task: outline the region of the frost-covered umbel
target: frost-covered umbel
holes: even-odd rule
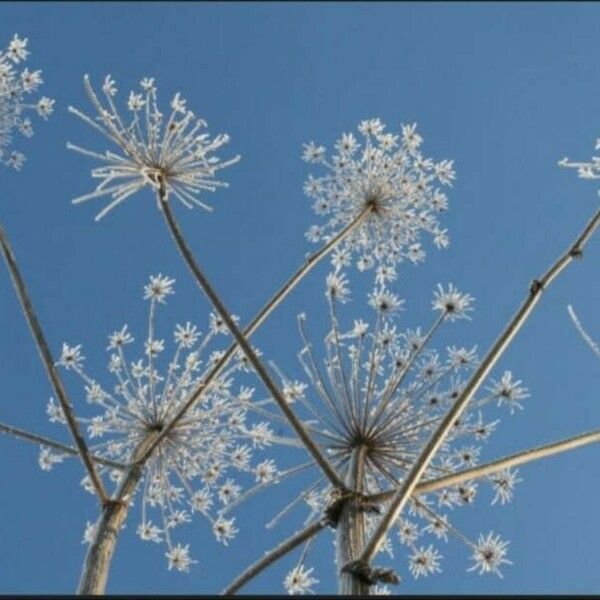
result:
[[[198,513],[207,519],[217,540],[225,544],[238,532],[233,520],[220,515],[221,511],[239,496],[243,485],[260,483],[265,468],[275,470],[275,465],[270,459],[254,465],[252,461],[254,450],[271,444],[272,432],[266,421],[250,421],[248,410],[260,410],[260,403],[250,403],[253,390],[246,387],[234,388],[234,376],[242,377],[240,371],[246,368],[245,362],[239,358],[215,380],[199,402],[192,407],[160,444],[146,464],[140,488],[141,521],[136,531],[143,540],[166,543],[169,569],[188,570],[191,563],[189,546],[174,542],[175,527],[191,520],[192,513]],[[134,449],[153,432],[162,430],[201,381],[203,372],[217,360],[222,352],[209,349],[219,337],[228,333],[221,321],[211,313],[209,326],[204,336],[191,322],[176,326],[173,333],[174,353],[167,359],[163,357],[168,341],[158,337],[155,328],[156,310],[173,291],[173,280],[161,275],[152,277],[144,289],[144,298],[149,301],[148,335],[143,342],[143,354],[136,361],[127,356],[134,339],[126,325],[109,336],[108,351],[110,355],[108,369],[116,381],[105,386],[85,372],[81,346],[64,345],[59,365],[78,375],[84,383],[86,401],[99,411],[94,417],[78,419],[88,432],[91,453],[125,464],[130,462]],[[47,470],[66,456],[43,447],[40,457],[40,466]],[[47,411],[51,421],[65,423],[61,408],[51,398]],[[124,471],[99,468],[118,484]],[[95,524],[88,524],[83,541],[92,541]],[[87,476],[82,483],[89,491],[93,491]],[[166,367],[161,375],[160,365]]]
[[[386,133],[384,124],[378,118],[360,122],[358,140],[353,133],[344,134],[335,144],[335,150],[331,158],[326,158],[326,148],[313,143],[305,144],[303,160],[324,166],[330,173],[320,177],[309,175],[303,190],[312,199],[315,213],[325,219],[325,223],[311,226],[306,235],[311,242],[326,241],[354,220],[368,205],[372,209],[367,220],[340,244],[333,255],[333,264],[337,267],[349,265],[354,258],[360,271],[379,264],[393,272],[394,265],[406,259],[415,263],[424,259],[425,253],[421,243],[421,231],[429,232],[438,248],[445,248],[449,242],[446,229],[442,229],[437,216],[447,208],[448,200],[438,186],[450,186],[454,178],[453,161],[443,160],[437,163],[421,154],[420,149],[422,138],[416,132],[416,125],[402,125],[401,134]]]
[[[208,210],[212,209],[198,198],[201,192],[214,191],[219,187],[227,187],[226,183],[216,179],[217,172],[237,162],[240,156],[223,161],[214,153],[229,141],[228,134],[220,134],[212,138],[207,131],[207,123],[195,116],[179,93],[175,94],[170,103],[170,116],[166,119],[158,107],[157,92],[153,78],[143,78],[140,83],[141,90],[130,92],[127,103],[128,116],[121,116],[116,105],[117,87],[110,75],[106,76],[102,88],[104,100],[99,99],[86,74],[84,81],[86,91],[97,113],[93,119],[73,107],[68,107],[70,111],[114,143],[117,147],[118,154],[108,150],[103,154],[91,151],[69,143],[68,148],[100,161],[103,165],[92,170],[92,177],[101,180],[94,192],[75,198],[73,202],[78,203],[108,195],[112,199],[96,217],[97,221],[130,196],[146,186],[158,189],[163,181],[168,194],[172,194],[187,207],[199,206]]]
[[[43,82],[41,76],[41,70],[31,71],[26,67],[19,72],[17,66],[26,61],[29,54],[27,47],[28,39],[20,39],[16,33],[4,52],[0,52],[0,162],[6,166],[20,170],[26,158],[21,152],[10,149],[13,141],[13,133],[16,129],[22,135],[29,138],[34,134],[31,120],[27,115],[34,110],[42,119],[47,119],[53,112],[54,101],[46,97],[41,97],[36,101],[32,100],[31,96]]]
[[[395,315],[403,303],[394,293],[379,287],[371,294],[369,303],[375,314],[370,323],[358,318],[350,329],[342,328],[338,316],[339,303],[347,301],[349,293],[343,275],[334,272],[326,281],[331,327],[325,339],[325,357],[322,366],[307,332],[305,315],[299,316],[299,327],[304,346],[298,355],[309,384],[288,377],[278,370],[288,401],[293,402],[298,414],[305,414],[307,428],[325,451],[342,478],[347,477],[351,457],[361,446],[364,450],[365,464],[362,488],[367,495],[396,489],[408,473],[427,442],[463,389],[465,377],[477,364],[476,348],[450,346],[442,353],[430,348],[432,337],[447,322],[469,317],[473,298],[451,286],[438,286],[431,304],[436,316],[428,329],[399,329]],[[407,512],[397,521],[396,534],[411,573],[415,578],[441,571],[442,554],[431,542],[447,541],[451,534],[468,545],[475,570],[500,574],[499,567],[506,562],[506,543],[491,534],[474,542],[451,526],[448,511],[473,502],[480,486],[475,480],[439,491],[414,496]],[[485,395],[473,401],[445,441],[424,474],[423,480],[430,480],[470,468],[478,463],[481,447],[498,425],[499,419],[484,419],[484,410],[494,404],[508,407],[512,413],[528,395],[522,384],[507,371],[498,381],[492,381]],[[269,524],[275,524],[282,516],[306,502],[310,510],[306,523],[321,517],[332,498],[330,485],[322,477],[304,489]],[[492,504],[511,501],[518,472],[506,470],[488,477],[493,493]],[[284,583],[289,591],[297,592],[306,578],[291,576],[309,572],[303,569],[306,552]],[[380,518],[376,513],[367,513],[367,535],[374,530]],[[382,548],[393,557],[394,550],[391,536]],[[380,515],[386,511],[385,503],[380,503]],[[311,591],[306,584],[301,591]]]

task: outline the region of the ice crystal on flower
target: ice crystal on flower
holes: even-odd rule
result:
[[[600,156],[592,156],[588,162],[582,161],[571,161],[567,156],[558,162],[559,166],[563,167],[576,169],[579,177],[584,179],[595,180],[600,179]],[[597,138],[595,145],[595,150],[600,150],[600,138]]]
[[[310,568],[306,569],[303,565],[298,565],[291,570],[286,576],[284,582],[284,586],[289,595],[312,593],[312,586],[318,583],[318,580],[311,576],[314,569]]]
[[[142,540],[167,545],[168,568],[186,572],[193,563],[188,546],[175,542],[176,529],[192,520],[194,513],[205,517],[217,541],[227,545],[238,532],[234,518],[226,518],[221,512],[241,500],[243,485],[252,490],[259,484],[277,479],[278,471],[273,460],[264,460],[255,465],[252,460],[256,450],[270,445],[274,437],[268,422],[251,418],[259,405],[252,401],[253,389],[246,386],[234,387],[234,379],[242,376],[245,365],[239,356],[212,383],[199,402],[191,407],[159,444],[145,464],[138,492],[140,496],[141,519],[136,532]],[[173,333],[174,351],[169,359],[164,358],[167,341],[157,337],[156,312],[174,292],[174,280],[162,275],[151,276],[143,294],[149,305],[148,332],[142,344],[144,350],[141,358],[133,360],[126,355],[136,340],[126,324],[108,337],[108,369],[115,380],[113,385],[103,385],[86,373],[81,345],[63,345],[59,364],[83,380],[86,401],[99,411],[95,415],[77,418],[90,438],[89,448],[93,454],[125,465],[131,462],[134,451],[145,440],[163,430],[201,383],[216,351],[210,354],[208,349],[225,336],[219,328],[209,327],[204,336],[192,322],[176,325]],[[43,447],[38,461],[42,469],[47,470],[66,456]],[[50,421],[65,424],[61,407],[50,399],[47,410]],[[98,465],[98,472],[116,484],[121,482],[123,471]],[[94,530],[88,522],[84,538],[88,542],[92,539]],[[82,483],[88,491],[94,491],[87,476]]]
[[[490,532],[487,537],[480,534],[477,544],[474,546],[473,551],[472,559],[475,563],[468,569],[469,571],[478,570],[479,574],[488,573],[494,573],[500,577],[502,577],[500,570],[501,564],[513,564],[510,560],[506,559],[508,541],[502,541],[500,537]]]
[[[325,338],[324,360],[322,365],[308,333],[306,315],[300,315],[298,320],[303,346],[299,354],[300,363],[310,385],[296,399],[297,412],[342,479],[347,482],[353,455],[360,449],[364,456],[362,493],[369,495],[397,489],[412,468],[415,461],[463,389],[465,379],[478,363],[476,349],[451,345],[442,353],[430,347],[435,333],[472,311],[473,298],[453,287],[438,287],[434,294],[433,307],[438,314],[427,329],[400,329],[395,310],[404,303],[395,293],[384,287],[377,287],[370,297],[369,304],[376,309],[370,323],[357,319],[350,328],[342,327],[338,311],[344,303],[334,282],[344,278],[338,270],[326,280],[326,295],[329,305],[330,327]],[[435,542],[447,542],[452,535],[473,550],[479,547],[485,554],[486,544],[472,542],[452,525],[447,510],[472,504],[479,495],[480,482],[465,481],[439,490],[412,497],[405,512],[396,523],[396,535],[386,537],[381,550],[394,557],[393,540],[398,537],[414,578],[441,572],[441,555],[433,544],[418,542],[426,535]],[[425,471],[423,481],[432,480],[468,469],[479,462],[482,446],[498,424],[498,420],[483,420],[484,409],[501,410],[509,397],[514,401],[525,393],[520,382],[504,375],[500,384],[494,382],[486,395],[473,399],[451,430]],[[305,503],[310,512],[306,522],[320,517],[334,499],[332,486],[325,479],[318,479],[298,493],[267,525],[273,526],[296,507]],[[495,495],[491,504],[510,502],[517,479],[512,471],[503,471],[487,478]],[[386,509],[387,500],[380,500],[378,510],[365,513],[366,537],[374,531]],[[283,479],[309,467],[310,463],[281,470],[278,477]],[[273,364],[285,388],[298,384]],[[496,572],[497,562],[481,562],[480,573]],[[500,563],[505,558],[500,545]],[[305,564],[306,551],[299,566]]]
[[[28,112],[34,111],[45,120],[52,114],[55,101],[43,96],[36,101],[30,100],[31,96],[43,82],[40,70],[31,71],[26,67],[19,73],[15,66],[27,60],[29,53],[27,46],[28,39],[22,39],[15,33],[5,52],[0,52],[0,163],[18,170],[24,165],[25,155],[16,150],[10,150],[13,140],[13,131],[17,131],[22,135],[29,138],[33,135],[32,120],[26,116]]]
[[[450,186],[455,177],[453,161],[443,160],[437,163],[423,156],[420,150],[422,139],[416,132],[416,125],[403,125],[400,134],[386,133],[384,124],[377,118],[360,122],[358,129],[360,141],[351,133],[345,134],[335,143],[332,158],[327,158],[326,148],[311,142],[304,146],[303,160],[320,165],[330,172],[318,178],[310,174],[304,186],[305,194],[312,199],[314,212],[325,219],[324,224],[311,226],[306,235],[310,242],[324,242],[349,225],[366,209],[370,209],[367,219],[339,244],[333,256],[334,267],[340,268],[349,265],[353,256],[360,271],[369,269],[376,265],[387,270],[377,272],[378,283],[395,279],[394,265],[404,260],[416,263],[424,260],[425,254],[421,241],[421,232],[430,233],[437,248],[444,248],[449,244],[447,233],[438,220],[438,215],[448,207],[447,199],[439,186]]]
[[[416,580],[419,576],[426,576],[441,571],[440,564],[441,557],[431,544],[428,548],[422,547],[415,550],[409,558],[409,568]]]
[[[147,186],[158,190],[163,184],[167,194],[171,194],[187,207],[199,206],[210,211],[211,207],[198,198],[202,192],[211,192],[228,185],[216,178],[219,171],[237,162],[240,156],[222,160],[215,153],[229,141],[227,133],[211,137],[207,130],[207,123],[186,107],[186,102],[178,92],[171,101],[169,118],[165,118],[158,105],[157,91],[153,78],[145,78],[140,81],[141,92],[130,92],[126,107],[130,114],[127,118],[118,111],[116,100],[117,90],[115,82],[109,74],[102,85],[103,101],[98,97],[86,74],[84,81],[86,91],[97,114],[93,119],[76,108],[69,107],[70,111],[116,145],[120,153],[107,150],[103,154],[68,143],[69,148],[101,162],[102,166],[92,169],[92,177],[101,180],[94,192],[73,199],[74,204],[106,196],[112,199],[96,216],[97,220],[135,193]]]

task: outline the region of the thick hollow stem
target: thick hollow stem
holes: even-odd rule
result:
[[[362,444],[352,452],[346,484],[348,489],[357,492],[349,497],[344,503],[337,526],[337,545],[338,591],[340,595],[348,596],[369,595],[369,584],[355,573],[347,571],[342,571],[343,566],[359,557],[365,543],[365,513],[362,509],[359,497],[363,490],[365,453],[366,449]]]
[[[341,480],[321,450],[311,438],[303,424],[296,416],[244,335],[239,329],[231,315],[202,271],[188,246],[176,221],[166,198],[166,192],[161,188],[159,198],[163,214],[171,234],[182,256],[193,274],[195,279],[227,326],[239,346],[294,430],[330,482],[337,488],[344,488]]]
[[[283,285],[264,306],[243,331],[243,335],[247,338],[254,333],[271,313],[307,274],[313,268],[326,256],[344,239],[363,223],[368,217],[372,210],[372,206],[367,206],[361,213],[317,252],[310,256],[300,267]],[[226,366],[238,347],[237,341],[234,341],[210,371],[203,376],[201,384],[194,391],[172,419],[164,428],[160,438],[154,443],[157,444],[166,436],[184,415],[202,396],[211,383],[216,379]],[[147,452],[148,456],[155,448],[150,448]]]
[[[41,358],[61,407],[69,429],[91,481],[101,503],[107,502],[108,498],[101,480],[97,472],[84,439],[81,433],[73,410],[65,389],[59,376],[41,326],[35,313],[24,282],[19,270],[7,237],[1,226],[0,229],[0,245],[8,267],[18,297],[27,320]]]
[[[112,559],[120,531],[127,516],[130,504],[143,472],[143,467],[138,461],[156,437],[154,433],[143,440],[133,454],[131,462],[133,463],[126,473],[113,499],[107,501],[104,506],[93,540],[88,550],[83,567],[77,593],[81,595],[104,595]]]
[[[265,554],[262,558],[251,565],[246,569],[227,587],[220,593],[223,595],[233,595],[243,586],[265,569],[304,542],[310,539],[315,535],[328,526],[329,522],[328,518],[322,518],[306,527],[302,530],[291,536],[273,549]]]
[[[526,298],[470,379],[459,397],[428,442],[392,499],[387,511],[368,541],[360,558],[363,564],[370,562],[377,552],[387,533],[393,525],[434,456],[457,420],[496,363],[525,322],[540,299],[543,292],[551,283],[576,257],[580,257],[584,246],[595,230],[600,222],[600,210],[588,223],[581,234],[570,247],[548,270],[540,279],[534,280]]]

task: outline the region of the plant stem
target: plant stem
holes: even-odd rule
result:
[[[368,205],[359,215],[319,250],[308,258],[271,298],[243,331],[243,335],[247,338],[256,331],[265,320],[302,279],[313,268],[339,243],[349,235],[364,222],[371,212],[372,208]],[[172,419],[164,428],[160,437],[156,440],[155,445],[165,438],[177,423],[194,404],[198,401],[209,386],[218,376],[226,366],[238,347],[238,342],[234,341],[215,365],[202,379],[202,381]],[[147,456],[142,457],[142,461],[146,459],[155,448],[148,448]]]
[[[337,488],[343,488],[343,484],[332,466],[321,450],[312,439],[302,423],[296,416],[244,335],[240,330],[199,266],[187,244],[171,210],[170,206],[166,198],[166,191],[163,183],[159,192],[160,206],[171,234],[183,258],[192,272],[197,282],[215,308],[271,395],[305,446],[331,483]]]
[[[18,297],[37,346],[38,351],[63,412],[70,432],[101,504],[107,502],[108,497],[92,460],[84,438],[81,433],[72,407],[55,365],[42,329],[34,310],[5,232],[0,225],[0,245],[8,267]]]
[[[104,594],[111,563],[119,533],[127,516],[135,491],[143,473],[143,465],[139,463],[139,458],[154,440],[157,435],[153,432],[145,438],[135,450],[131,460],[132,464],[126,473],[114,497],[105,504],[92,542],[88,550],[83,567],[77,593],[81,595],[100,595]]]
[[[29,432],[19,428],[2,423],[0,423],[0,432],[7,434],[44,446],[52,448],[73,456],[79,456],[79,452],[76,448],[66,445],[52,439]],[[89,455],[94,462],[120,470],[125,470],[129,466],[124,464],[110,460],[94,455]]]
[[[470,480],[481,478],[503,470],[571,450],[594,443],[600,442],[600,429],[562,440],[546,445],[533,448],[517,453],[462,471],[438,478],[419,483],[414,490],[413,495],[425,494]],[[366,500],[375,503],[388,500],[394,495],[394,490],[366,496]]]
[[[328,526],[329,522],[328,518],[322,518],[317,521],[309,525],[286,540],[267,553],[260,559],[251,565],[246,569],[227,587],[220,593],[223,595],[232,595],[248,582],[269,566],[298,546],[312,537]]]
[[[354,449],[351,455],[349,468],[346,483],[347,488],[356,492],[344,502],[337,526],[337,543],[336,547],[338,575],[338,593],[344,596],[369,595],[369,584],[355,573],[342,571],[342,567],[348,563],[355,560],[360,554],[365,544],[365,513],[362,509],[359,497],[363,490],[365,457],[366,450],[365,446],[361,445]]]
[[[595,230],[600,222],[600,210],[588,223],[581,234],[570,247],[548,270],[539,280],[534,280],[526,298],[470,379],[459,397],[414,463],[412,468],[391,500],[390,506],[367,543],[359,559],[363,565],[368,565],[377,552],[386,535],[400,514],[432,459],[457,420],[465,409],[471,399],[531,313],[541,297],[542,293],[552,282],[572,261],[576,257],[580,257],[584,246]]]

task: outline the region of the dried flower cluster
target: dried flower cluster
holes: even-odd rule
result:
[[[70,149],[100,161],[103,165],[92,170],[92,177],[101,180],[94,192],[75,198],[73,202],[78,203],[108,195],[113,200],[95,216],[97,221],[119,204],[146,186],[157,189],[163,184],[167,193],[171,193],[189,209],[195,205],[210,210],[209,206],[197,198],[202,191],[212,191],[227,184],[215,178],[219,170],[238,162],[239,156],[226,160],[219,159],[214,153],[229,141],[229,135],[220,134],[213,138],[206,132],[207,124],[203,119],[197,119],[178,92],[170,102],[170,116],[166,121],[158,106],[157,91],[153,78],[144,77],[140,83],[141,90],[129,94],[127,105],[130,116],[126,118],[121,116],[115,103],[117,91],[115,82],[110,75],[106,76],[102,88],[105,105],[99,99],[86,75],[84,79],[86,91],[97,113],[93,119],[75,108],[69,106],[70,111],[114,143],[120,149],[120,155],[110,151],[101,154],[68,143]]]
[[[423,233],[430,234],[436,247],[447,248],[450,239],[437,217],[449,206],[444,190],[455,178],[453,161],[424,158],[415,124],[402,125],[399,134],[387,132],[379,118],[363,120],[355,133],[342,134],[329,158],[325,147],[310,142],[304,146],[303,160],[326,168],[323,176],[309,175],[303,188],[323,222],[308,229],[307,240],[324,244],[281,289],[242,334],[236,326],[189,251],[166,201],[175,196],[186,208],[212,209],[199,197],[227,185],[216,176],[240,158],[221,159],[216,153],[230,140],[226,133],[211,137],[205,121],[196,117],[178,92],[171,99],[168,118],[160,111],[154,78],[142,78],[139,90],[129,92],[126,117],[118,110],[116,82],[108,74],[98,95],[85,75],[83,83],[96,114],[92,117],[71,106],[69,110],[116,146],[114,151],[97,152],[69,143],[68,148],[102,163],[90,172],[99,182],[94,191],[74,199],[74,204],[108,196],[96,221],[144,187],[153,190],[181,253],[220,316],[211,313],[205,335],[191,322],[175,326],[173,354],[166,358],[166,341],[156,333],[156,311],[174,292],[174,280],[161,274],[151,277],[143,290],[150,309],[142,356],[133,361],[127,354],[134,339],[126,324],[108,337],[109,371],[115,381],[105,386],[86,372],[82,346],[64,344],[58,365],[78,376],[93,414],[76,418],[89,437],[89,456],[60,387],[53,382],[60,404],[51,399],[46,407],[50,421],[69,426],[78,449],[30,434],[22,436],[41,445],[39,464],[44,471],[80,452],[88,473],[81,484],[101,500],[102,516],[118,505],[122,516],[137,497],[142,518],[136,530],[140,539],[165,545],[168,570],[188,571],[194,562],[189,545],[175,540],[175,529],[199,514],[206,519],[216,539],[225,545],[239,532],[230,511],[262,489],[298,475],[304,478],[298,494],[266,526],[271,527],[303,504],[310,510],[304,524],[336,525],[333,506],[349,507],[343,501],[363,502],[359,519],[367,534],[383,535],[404,506],[409,508],[394,521],[395,536],[378,537],[356,563],[368,563],[379,548],[393,558],[396,536],[414,579],[441,572],[443,556],[436,544],[453,536],[468,547],[472,563],[467,570],[498,575],[508,563],[508,543],[492,532],[472,540],[450,522],[449,511],[474,503],[482,481],[462,472],[478,464],[482,448],[500,421],[483,413],[495,405],[513,414],[530,394],[509,371],[489,383],[485,395],[472,399],[502,351],[479,362],[476,348],[448,346],[443,353],[431,348],[431,341],[445,323],[470,318],[474,298],[450,285],[436,287],[431,306],[436,315],[427,330],[400,328],[397,318],[405,303],[392,288],[398,263],[424,261]],[[245,340],[296,284],[330,251],[334,269],[325,280],[330,327],[325,338],[324,357],[319,357],[309,337],[304,313],[298,319],[303,346],[298,356],[307,381],[288,377],[274,362],[269,363],[281,382],[281,395]],[[53,113],[54,101],[42,96],[35,104],[26,100],[42,84],[41,71],[15,70],[28,57],[27,40],[15,36],[0,57],[0,162],[18,170],[26,158],[11,147],[14,129],[29,138],[34,132],[25,111],[34,109],[44,120]],[[344,270],[354,264],[359,271],[374,270],[374,285],[367,302],[375,317],[355,320],[351,328],[341,326],[338,306],[350,300],[350,286]],[[311,593],[319,582],[307,562],[311,541],[306,535],[304,549],[282,584],[289,594]],[[484,473],[493,491],[491,504],[511,502],[519,477],[504,459]],[[273,458],[255,459],[256,451],[275,445],[310,449],[311,460],[279,469]],[[2,248],[39,349],[46,345],[10,253],[1,228]],[[116,488],[141,466],[142,475],[134,495],[108,497],[104,484],[110,481]],[[600,156],[588,162],[560,161],[561,166],[577,169],[580,177],[600,180]],[[554,277],[581,249],[598,223],[594,219],[574,247],[548,272]],[[253,388],[241,381],[253,375],[251,363],[274,397],[256,401]],[[435,492],[418,490],[419,481],[427,483],[459,473],[462,484],[439,483]],[[86,524],[82,542],[95,546],[102,518]],[[600,351],[569,307],[575,325],[597,356]],[[216,348],[218,339],[233,332],[237,341],[226,350]],[[521,322],[510,322],[504,334],[513,336],[529,313],[523,309]],[[299,438],[273,433],[291,423]],[[41,352],[52,379],[55,360]],[[388,586],[376,584],[369,591],[388,595]],[[155,447],[131,468],[150,441]],[[97,575],[93,593],[105,590]],[[103,567],[104,583],[114,545]],[[322,470],[316,479],[309,477],[317,466]],[[275,409],[275,397],[286,418]]]
[[[17,150],[10,150],[13,140],[13,134],[15,130],[24,136],[29,138],[34,134],[31,120],[27,115],[28,111],[35,111],[42,119],[46,119],[53,113],[54,101],[46,97],[42,97],[36,102],[30,100],[31,95],[38,90],[39,86],[43,83],[40,70],[31,71],[26,67],[18,73],[17,66],[26,61],[30,52],[27,49],[27,39],[21,39],[16,33],[4,52],[0,52],[0,162],[9,167],[20,170],[25,160],[25,155]]]
[[[310,386],[279,373],[288,399],[306,413],[306,426],[327,453],[338,471],[348,477],[352,455],[362,448],[364,452],[364,478],[360,487],[367,494],[376,494],[398,487],[452,403],[462,391],[465,377],[477,364],[476,348],[449,346],[444,356],[429,347],[432,338],[444,322],[469,317],[473,298],[451,286],[438,286],[431,305],[437,316],[427,332],[420,328],[399,330],[395,313],[403,302],[387,289],[377,289],[370,295],[370,303],[375,312],[374,325],[359,318],[348,331],[339,327],[337,303],[347,301],[349,292],[341,273],[332,273],[326,281],[331,327],[325,339],[325,358],[322,370],[306,330],[306,317],[300,314],[299,325],[304,345],[299,357]],[[500,575],[499,565],[506,563],[506,543],[491,535],[473,542],[452,526],[445,511],[473,503],[480,484],[470,481],[413,499],[408,516],[402,516],[397,523],[398,537],[408,556],[409,570],[416,578],[441,571],[441,553],[430,544],[419,543],[425,533],[445,542],[451,534],[467,544],[472,553],[475,569]],[[529,394],[520,382],[507,371],[498,382],[492,380],[486,395],[474,401],[444,443],[425,473],[424,480],[432,480],[477,465],[483,444],[497,427],[499,420],[484,420],[483,409],[492,404],[509,407],[511,414]],[[332,500],[332,487],[319,478],[282,510],[281,515],[304,502],[311,508],[307,522],[320,515]],[[516,470],[506,470],[488,478],[494,493],[492,504],[510,502],[517,479]],[[303,558],[287,576],[285,586],[290,593],[311,591],[311,577],[302,577]],[[367,533],[372,532],[380,519],[377,513],[367,515]],[[392,539],[388,538],[382,548],[393,557]],[[387,510],[383,502],[379,512]]]
[[[210,387],[202,402],[194,406],[166,437],[145,465],[141,495],[141,522],[136,531],[143,540],[166,543],[169,568],[186,571],[192,562],[187,545],[176,544],[173,539],[175,526],[191,521],[192,513],[198,513],[209,521],[216,539],[226,545],[238,533],[234,521],[221,516],[221,511],[240,495],[244,482],[262,481],[264,471],[275,468],[272,459],[252,465],[253,451],[271,445],[272,430],[264,420],[249,424],[248,412],[259,409],[260,403],[251,403],[252,389],[244,386],[234,391],[234,376],[246,368],[244,360],[237,360]],[[152,433],[162,430],[191,392],[202,381],[202,369],[208,369],[220,355],[220,350],[207,351],[218,337],[228,334],[219,319],[211,315],[208,331],[204,335],[190,322],[176,326],[173,334],[175,349],[162,376],[159,369],[166,346],[165,340],[156,336],[155,325],[156,310],[173,292],[174,280],[161,275],[151,277],[144,289],[144,298],[149,301],[149,325],[142,358],[133,361],[126,356],[127,349],[135,340],[126,325],[109,336],[109,371],[116,380],[113,391],[85,373],[82,347],[64,344],[59,365],[78,375],[84,383],[86,401],[103,412],[98,415],[78,420],[87,427],[91,451],[104,458],[127,464],[136,448]],[[46,470],[66,456],[43,447],[39,464]],[[51,398],[47,411],[51,421],[65,423],[62,411]],[[103,468],[112,481],[119,484],[123,471]],[[83,541],[93,541],[95,524],[89,523]],[[81,482],[89,491],[94,492],[87,477]]]
[[[324,224],[311,226],[306,237],[313,242],[326,241],[357,217],[366,207],[372,208],[369,218],[338,247],[333,256],[333,264],[337,267],[349,265],[355,255],[357,268],[362,271],[377,266],[388,273],[388,278],[393,279],[395,265],[406,259],[414,263],[422,261],[426,255],[421,242],[421,231],[431,234],[437,248],[445,248],[449,243],[447,231],[441,227],[437,216],[448,207],[447,197],[438,186],[450,186],[455,177],[453,161],[443,160],[437,163],[421,154],[420,147],[423,139],[416,131],[416,125],[403,125],[401,135],[385,132],[385,125],[378,119],[370,119],[361,122],[358,128],[359,140],[351,133],[345,134],[335,143],[335,154],[330,158],[326,158],[326,148],[313,143],[305,144],[303,160],[324,166],[330,173],[320,177],[309,175],[303,190],[313,201],[313,208],[316,214],[326,219]]]

